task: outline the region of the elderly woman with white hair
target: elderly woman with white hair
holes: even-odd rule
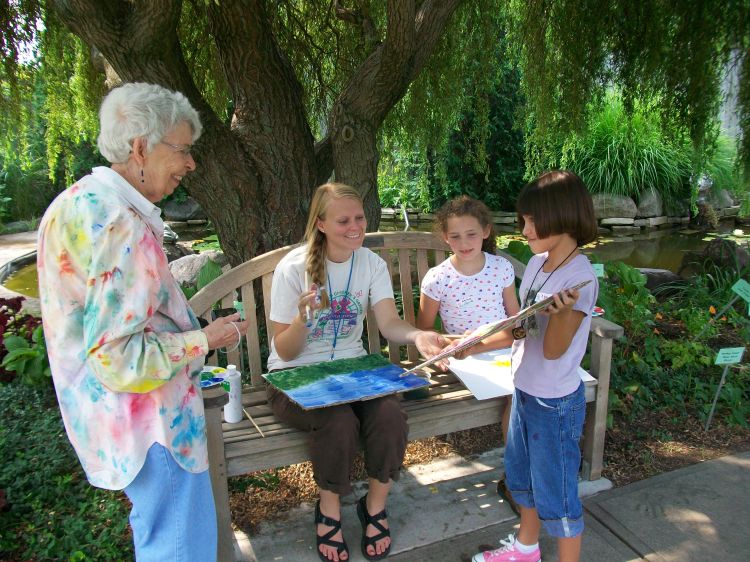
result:
[[[130,517],[137,561],[216,560],[216,518],[209,476],[204,411],[197,376],[210,349],[235,344],[248,327],[237,315],[217,319],[202,329],[170,270],[162,247],[163,223],[155,203],[172,193],[186,175],[196,168],[190,149],[202,132],[198,115],[184,96],[155,84],[129,83],[110,91],[101,105],[99,148],[112,167],[98,167],[57,197],[43,216],[39,231],[38,264],[42,316],[53,379],[67,433],[92,486],[115,490],[123,489],[133,504]]]

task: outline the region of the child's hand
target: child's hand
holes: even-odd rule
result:
[[[545,314],[551,315],[563,313],[563,314],[571,312],[573,306],[577,301],[580,295],[578,290],[573,290],[567,289],[553,295],[553,303],[548,306],[543,312]]]

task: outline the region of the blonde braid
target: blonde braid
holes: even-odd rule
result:
[[[325,285],[326,272],[325,269],[325,238],[322,233],[317,232],[308,243],[308,247],[306,265],[306,270],[313,282],[320,287]],[[321,305],[324,309],[329,307],[330,303],[328,295],[328,288],[321,292]],[[309,289],[309,286],[304,289]]]

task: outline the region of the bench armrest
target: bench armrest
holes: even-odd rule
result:
[[[615,339],[621,337],[624,333],[624,328],[615,323],[600,317],[592,318],[590,332],[602,338],[609,339]]]

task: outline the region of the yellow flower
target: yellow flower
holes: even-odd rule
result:
[[[655,315],[655,319],[658,320],[662,320],[663,318],[662,314],[658,312]]]
[[[713,315],[716,314],[716,310],[714,306],[712,304],[709,308],[709,313]]]

